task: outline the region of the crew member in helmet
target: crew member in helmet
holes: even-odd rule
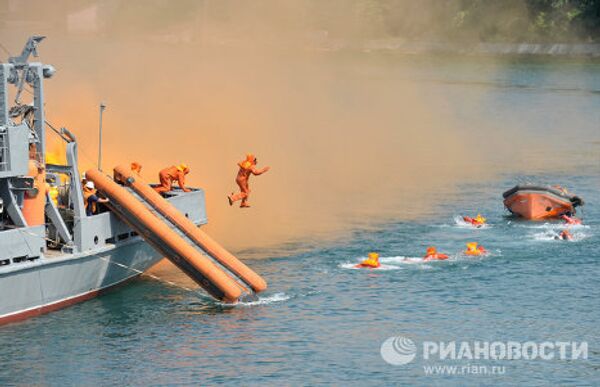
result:
[[[98,213],[98,203],[105,203],[109,202],[109,199],[99,197],[95,188],[94,182],[88,180],[85,184],[83,190],[84,202],[84,206],[87,216],[91,216]]]
[[[153,188],[159,193],[163,193],[171,191],[173,182],[177,181],[180,188],[185,192],[190,192],[190,189],[186,188],[185,183],[185,179],[186,175],[190,172],[190,168],[186,164],[182,163],[176,166],[174,165],[161,170],[159,173],[160,186]]]

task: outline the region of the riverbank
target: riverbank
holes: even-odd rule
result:
[[[600,44],[593,43],[466,43],[431,42],[417,41],[408,41],[401,39],[382,39],[365,41],[359,43],[341,40],[324,40],[318,45],[318,49],[329,51],[356,50],[367,52],[393,52],[405,54],[451,54],[493,56],[514,56],[518,55],[535,56],[562,57],[600,58]]]

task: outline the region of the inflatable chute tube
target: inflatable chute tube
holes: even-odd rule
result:
[[[121,165],[114,169],[115,175],[122,183],[130,187],[157,211],[171,222],[189,238],[211,257],[226,268],[257,293],[265,290],[267,287],[267,282],[204,232],[159,194],[138,175],[132,172],[129,166]]]
[[[86,171],[86,178],[94,182],[97,188],[103,192],[110,200],[109,205],[120,218],[127,223],[158,251],[163,254],[172,262],[215,298],[228,303],[237,302],[244,292],[243,287],[194,247],[187,242],[164,222],[156,216],[140,201],[124,188],[120,186],[96,169]]]

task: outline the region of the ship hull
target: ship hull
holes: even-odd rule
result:
[[[0,290],[5,294],[12,294],[0,306],[0,324],[5,324],[52,312],[95,297],[110,289],[138,276],[163,258],[138,236],[125,243],[112,246],[92,253],[75,256],[48,259],[43,263],[11,273],[6,273],[0,276]]]
[[[48,249],[40,254],[46,243],[40,236],[45,234],[44,226],[0,231],[0,292],[5,295],[0,300],[0,325],[51,312],[93,298],[112,288],[138,276],[162,259],[162,255],[146,242],[126,224],[122,222],[111,212],[104,213],[81,219],[83,226],[80,244],[85,250],[71,253]],[[170,202],[196,225],[207,224],[204,193],[199,188],[187,193],[177,190],[171,193]],[[28,259],[17,259],[22,256]]]

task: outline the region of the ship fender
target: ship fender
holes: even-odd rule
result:
[[[28,226],[34,226],[43,225],[45,222],[45,215],[46,193],[47,189],[45,179],[45,169],[39,167],[39,163],[30,158],[28,168],[28,176],[33,178],[33,187],[25,192],[22,209],[23,215]]]

